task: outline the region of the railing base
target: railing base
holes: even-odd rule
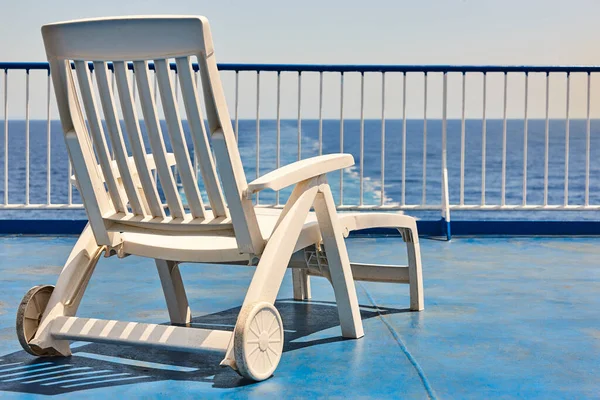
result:
[[[440,223],[440,220],[418,220],[417,225],[420,236],[450,237],[449,232],[453,236],[589,236],[600,236],[600,221],[546,221],[524,220],[505,221],[501,220],[454,221]],[[87,222],[86,220],[47,220],[35,219],[31,220],[19,219],[4,220],[0,219],[0,235],[77,235],[81,233]],[[351,232],[350,237],[371,236],[400,236],[398,229],[382,228],[370,228]]]

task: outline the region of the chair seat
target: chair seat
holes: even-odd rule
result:
[[[222,231],[213,231],[189,232],[162,232],[158,234],[154,231],[148,233],[132,232],[123,232],[121,236],[123,240],[123,253],[152,258],[165,259],[182,262],[227,263],[246,263],[250,260],[248,254],[240,253],[234,233],[228,230]],[[282,209],[257,208],[256,213],[262,235],[265,240],[269,238],[281,213]],[[306,222],[301,236],[305,237],[312,226],[312,236],[316,235],[317,242],[320,237],[315,214],[311,213]],[[306,243],[305,247],[313,243]],[[307,240],[301,240],[303,244]]]
[[[153,231],[148,233],[132,232],[123,232],[121,236],[123,240],[122,253],[158,259],[164,259],[182,262],[219,263],[249,263],[249,254],[240,253],[235,236],[231,231],[178,232],[162,232],[158,234]],[[385,227],[410,228],[414,223],[414,219],[401,213],[374,213],[347,212],[338,214],[344,236],[347,236],[350,231],[374,227]],[[294,250],[297,251],[320,241],[321,237],[315,213],[309,212]],[[255,208],[262,236],[266,241],[273,231],[282,210],[273,208]]]

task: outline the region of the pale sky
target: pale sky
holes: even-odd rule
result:
[[[300,1],[105,0],[96,2],[80,0],[33,1],[21,0],[2,0],[0,8],[0,61],[45,61],[40,29],[44,23],[81,18],[141,14],[194,14],[207,16],[211,23],[218,61],[258,63],[411,64],[600,65],[600,25],[597,20],[600,13],[600,0],[505,0],[353,1],[304,0]],[[9,116],[24,116],[24,73],[9,72]],[[381,115],[381,76],[368,74],[366,78],[366,117],[377,118]],[[240,116],[255,117],[256,77],[250,74],[242,74]],[[318,74],[307,74],[303,79],[303,114],[308,118],[317,116]],[[325,74],[325,117],[335,118],[339,111],[339,74]],[[411,117],[423,117],[423,79],[415,75],[409,79],[407,108]],[[479,118],[481,113],[481,75],[473,75],[467,81],[467,117]],[[272,117],[275,111],[275,74],[265,74],[261,79],[261,115]],[[45,118],[45,78],[43,73],[32,74],[32,117]],[[297,86],[295,74],[285,74],[282,83],[284,117],[296,116]],[[523,109],[523,76],[515,75],[509,79],[509,117],[519,118]],[[387,89],[387,114],[391,119],[400,117],[400,75],[389,74]],[[488,85],[488,116],[500,116],[502,105],[502,77],[490,75]],[[565,93],[565,77],[557,75],[551,79],[551,114],[557,117],[564,115]],[[572,76],[572,116],[585,116],[585,76]],[[532,116],[543,116],[544,83],[542,77],[532,76],[530,83],[531,95],[530,112]],[[347,116],[358,118],[359,78],[347,75]],[[440,116],[441,77],[431,75],[428,114],[433,117]],[[449,115],[456,117],[460,112],[460,75],[449,78]],[[594,112],[600,115],[600,77],[592,79]],[[233,101],[233,81],[230,73],[224,80],[229,103]],[[0,80],[0,91],[5,88]]]

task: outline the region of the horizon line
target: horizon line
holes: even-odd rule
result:
[[[8,122],[26,122],[26,118],[8,118]],[[48,122],[48,119],[36,118],[30,118],[28,122]],[[566,117],[559,118],[556,117],[547,119],[550,121],[567,121]],[[546,117],[536,118],[529,118],[528,116],[527,121],[545,121]],[[352,121],[360,122],[361,118],[344,118],[343,122]],[[301,121],[314,121],[319,122],[320,118],[301,118]],[[576,118],[570,117],[568,121],[587,121],[587,118]],[[298,121],[298,118],[280,118],[280,122],[287,121]],[[251,121],[256,122],[257,118],[239,118],[238,121]],[[504,121],[504,118],[485,118],[485,121]],[[321,121],[340,121],[340,118],[322,118]],[[363,121],[382,121],[382,118],[364,118]],[[426,118],[406,118],[407,121],[424,121]],[[483,121],[483,118],[465,118],[464,121]],[[506,118],[507,121],[525,121],[525,118]],[[277,121],[277,117],[273,118],[260,118],[259,121]],[[439,118],[427,117],[426,120],[431,121],[443,121],[443,118]],[[385,118],[385,121],[403,121],[403,118]],[[446,121],[462,121],[462,118],[446,118]],[[593,118],[589,118],[590,121],[600,120],[600,116]],[[60,122],[60,119],[51,119],[50,122]],[[5,119],[0,119],[0,123],[4,123]],[[137,120],[143,122],[144,118]],[[189,121],[186,119],[181,119],[181,121]],[[167,121],[164,119],[160,119],[160,121]],[[119,119],[119,121],[124,121],[124,119]],[[103,118],[101,121],[105,121]]]

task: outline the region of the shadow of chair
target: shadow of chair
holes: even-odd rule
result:
[[[156,349],[113,345],[80,343],[73,345],[73,356],[65,358],[35,358],[23,351],[0,356],[0,391],[52,395],[129,384],[169,380],[181,381],[211,382],[215,388],[231,388],[255,383],[239,376],[229,369],[217,367],[223,356],[219,353],[204,352],[199,354]],[[290,299],[280,299],[276,303],[285,327],[284,352],[290,352],[313,346],[345,340],[336,329],[334,336],[305,340],[297,340],[340,325],[335,302],[303,302]],[[241,308],[237,307],[215,313],[193,318],[191,327],[232,330]],[[410,310],[365,306],[361,306],[361,318],[365,320],[382,315],[406,312]]]

